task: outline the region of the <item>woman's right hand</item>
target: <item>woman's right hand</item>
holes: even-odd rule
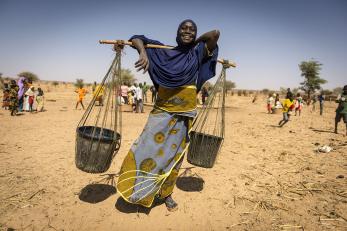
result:
[[[142,51],[141,51],[139,55],[139,59],[135,64],[135,69],[136,67],[138,72],[139,71],[143,69],[143,73],[146,73],[148,70],[149,66],[149,62],[146,51],[144,50]]]
[[[138,72],[139,71],[143,69],[143,73],[146,73],[148,70],[149,66],[149,62],[148,57],[146,52],[145,47],[142,40],[138,39],[132,39],[132,44],[137,50],[139,54],[139,59],[135,64],[135,69],[136,67]]]

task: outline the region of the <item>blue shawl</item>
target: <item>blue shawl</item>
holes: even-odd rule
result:
[[[196,84],[198,92],[204,83],[215,75],[218,52],[218,45],[215,49],[212,56],[208,57],[204,57],[205,42],[201,42],[194,46],[187,47],[177,46],[172,49],[168,49],[146,48],[147,55],[149,60],[149,75],[157,89],[159,85],[168,88],[174,88],[189,84]],[[129,39],[139,39],[143,41],[144,45],[148,44],[165,45],[158,41],[149,39],[142,35],[134,35]]]

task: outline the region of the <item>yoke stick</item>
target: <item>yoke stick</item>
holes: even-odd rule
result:
[[[99,40],[99,43],[102,44],[110,44],[127,45],[132,46],[132,42],[131,42],[124,40]],[[168,49],[172,49],[175,47],[166,45],[146,44],[148,45],[145,45],[145,48],[153,48]],[[236,63],[233,62],[229,60],[218,59],[218,62],[229,67],[236,67]]]

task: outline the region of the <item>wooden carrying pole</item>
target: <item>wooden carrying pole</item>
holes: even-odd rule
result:
[[[110,44],[127,45],[132,46],[132,42],[131,42],[124,40],[99,40],[99,43],[102,44]],[[175,48],[173,46],[163,45],[148,44],[144,46],[146,47],[144,48],[154,48],[167,49],[171,49]],[[229,60],[226,60],[218,59],[218,62],[229,67],[236,67],[236,63],[233,62]]]

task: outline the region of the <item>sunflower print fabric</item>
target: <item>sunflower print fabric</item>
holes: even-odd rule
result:
[[[179,169],[181,165],[186,148],[186,144],[188,137],[189,126],[195,114],[190,112],[183,114],[171,113],[158,109],[154,109],[150,114],[146,125],[140,137],[135,141],[123,162],[119,178],[117,184],[117,189],[121,196],[127,201],[131,203],[139,204],[146,207],[151,207],[155,197],[164,198],[171,194],[176,182]]]

